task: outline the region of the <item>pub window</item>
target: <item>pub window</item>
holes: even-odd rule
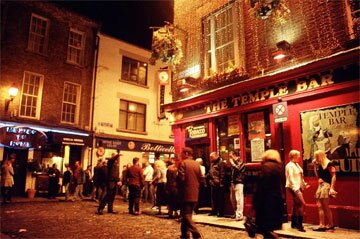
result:
[[[218,11],[203,19],[202,23],[203,27],[203,44],[205,52],[204,58],[205,76],[210,76],[216,73],[222,73],[234,69],[235,66],[239,66],[240,64],[237,54],[239,46],[239,36],[238,25],[239,19],[238,6],[237,2],[232,4],[227,5]]]
[[[121,79],[127,81],[143,85],[147,85],[147,63],[138,61],[127,57],[123,55],[122,62]]]
[[[146,112],[146,105],[144,104],[134,102],[121,99],[120,101],[119,122],[119,129],[121,130],[125,130],[139,132],[145,132]]]
[[[240,156],[240,141],[239,137],[240,131],[240,116],[236,114],[237,115],[234,115],[223,117],[216,119],[217,144],[217,148],[219,149],[221,156],[223,159],[227,159],[229,151],[234,151],[238,153]]]
[[[67,58],[67,62],[70,63],[78,65],[82,65],[83,63],[84,54],[85,42],[85,34],[82,32],[72,29],[70,29],[68,44]]]
[[[28,50],[32,51],[33,52],[44,54],[46,53],[47,49],[48,40],[49,20],[45,18],[35,14],[32,14],[30,24],[29,34],[28,41]]]
[[[68,82],[65,82],[64,85],[63,98],[62,105],[62,109],[61,122],[64,123],[68,123],[73,124],[77,123],[79,109],[80,97],[80,85]]]
[[[43,75],[25,71],[24,74],[22,86],[21,102],[20,107],[20,113],[19,113],[21,117],[36,119],[38,119],[40,114],[40,106],[41,102],[42,88],[44,77]]]
[[[242,115],[243,128],[244,130],[245,151],[246,162],[260,162],[262,155],[266,150],[271,148],[271,143],[270,120],[270,116],[269,118],[270,111],[269,109],[265,109],[261,111],[250,112]]]

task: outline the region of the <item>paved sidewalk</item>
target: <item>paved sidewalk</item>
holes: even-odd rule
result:
[[[360,231],[338,228],[332,231],[320,232],[313,231],[312,229],[317,227],[317,225],[308,224],[304,224],[306,232],[300,232],[297,230],[291,228],[290,222],[283,224],[283,229],[275,231],[280,237],[295,238],[318,239],[360,239]],[[235,221],[229,218],[210,216],[206,213],[207,214],[199,214],[193,215],[193,220],[197,223],[212,226],[227,228],[237,230],[241,230],[245,231],[244,221]],[[152,210],[148,208],[144,208],[142,212],[151,215],[156,216],[157,210]],[[162,208],[162,215],[159,217],[166,217],[167,210]]]

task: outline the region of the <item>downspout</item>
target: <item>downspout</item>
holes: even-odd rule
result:
[[[95,101],[96,82],[97,76],[98,59],[99,45],[100,39],[98,35],[98,29],[94,29],[95,39],[94,59],[93,72],[92,86],[91,99],[91,107],[90,128],[92,140],[92,146],[90,158],[91,165],[93,165],[93,154],[96,143],[94,128],[93,122],[94,122]]]

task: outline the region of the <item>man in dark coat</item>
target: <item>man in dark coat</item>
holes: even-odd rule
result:
[[[226,164],[224,160],[220,157],[218,155],[215,151],[210,154],[211,165],[208,174],[209,181],[211,188],[212,210],[210,214],[208,215],[216,215],[219,217],[224,217],[225,197],[226,193],[225,189],[226,185],[226,177],[225,173],[226,169]]]
[[[50,169],[48,171],[49,180],[48,191],[48,199],[55,199],[58,193],[59,189],[59,184],[60,172],[57,168],[57,164],[54,163]]]
[[[181,207],[181,239],[185,239],[190,238],[190,232],[194,238],[200,238],[202,237],[198,229],[192,219],[193,210],[198,200],[199,190],[200,183],[203,183],[204,181],[199,164],[193,160],[193,151],[190,147],[185,147],[182,151],[182,161],[179,166],[178,172],[177,179],[179,194],[179,198],[182,204]]]
[[[140,210],[139,206],[140,202],[142,188],[144,187],[144,178],[143,171],[140,165],[139,164],[139,159],[140,158],[137,157],[133,158],[133,165],[126,170],[126,176],[127,184],[129,188],[129,214],[138,215],[140,214]]]
[[[264,153],[260,173],[258,180],[256,189],[253,200],[253,206],[256,216],[256,224],[258,228],[258,232],[262,234],[266,238],[277,238],[277,235],[272,231],[274,230],[281,229],[283,220],[283,205],[284,201],[283,180],[283,168],[279,152],[275,150],[268,150]]]
[[[101,216],[103,214],[103,210],[107,203],[107,212],[116,214],[117,212],[113,211],[113,203],[115,198],[117,187],[117,185],[121,185],[120,179],[119,164],[119,158],[120,154],[119,153],[117,154],[113,154],[112,158],[110,158],[107,162],[107,170],[106,191],[104,196],[100,201],[97,213]]]

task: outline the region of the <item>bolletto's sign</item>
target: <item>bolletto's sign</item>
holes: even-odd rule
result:
[[[96,138],[96,143],[97,147],[102,147],[106,148],[122,150],[129,151],[149,152],[170,153],[168,154],[175,153],[175,149],[173,145],[169,144],[154,143],[137,141],[128,140],[112,139],[102,139],[98,138],[97,140]]]
[[[39,148],[46,143],[47,138],[46,134],[42,132],[28,127],[16,126],[6,126],[8,127],[4,127],[0,128],[0,144],[2,144],[6,146],[17,148]]]

